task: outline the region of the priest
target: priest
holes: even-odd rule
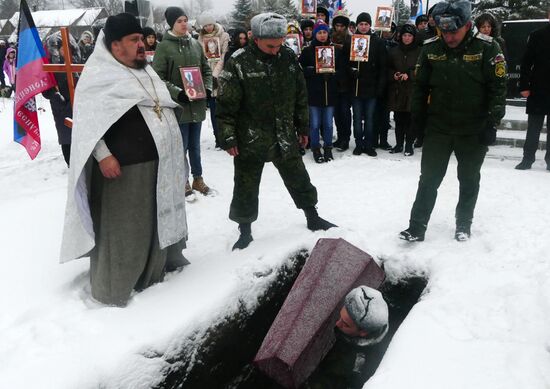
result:
[[[123,13],[108,18],[103,31],[99,34],[94,52],[90,57],[80,78],[75,94],[73,133],[66,212],[61,251],[61,262],[83,257],[90,257],[90,277],[92,297],[105,305],[125,306],[134,290],[140,291],[155,283],[162,281],[164,274],[188,264],[182,253],[187,235],[184,188],[187,174],[187,162],[184,156],[181,134],[173,110],[176,106],[163,82],[146,62],[142,31],[139,22],[131,14]]]

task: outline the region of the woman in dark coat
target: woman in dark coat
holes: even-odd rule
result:
[[[235,52],[240,49],[245,47],[248,43],[248,38],[246,29],[241,28],[236,28],[231,32],[230,37],[229,49],[224,56],[224,65]]]
[[[313,153],[314,160],[318,163],[327,162],[333,160],[332,149],[333,124],[334,108],[337,102],[338,92],[338,77],[344,70],[345,63],[342,60],[341,50],[332,45],[329,38],[329,25],[319,20],[315,25],[314,30],[314,39],[309,47],[304,48],[299,58],[299,61],[303,69],[307,87],[310,122],[310,147]],[[335,67],[336,73],[317,73],[316,66],[316,47],[334,47],[334,58],[330,58]],[[321,128],[323,129],[322,133],[324,154],[321,152],[320,133]],[[324,58],[328,60],[328,56],[319,59],[320,61]],[[327,55],[328,49],[323,52]],[[320,49],[322,53],[324,49]]]
[[[400,40],[398,46],[391,48],[389,52],[387,65],[388,73],[388,110],[394,112],[396,142],[396,146],[391,149],[390,153],[402,153],[404,141],[405,143],[405,156],[414,155],[413,144],[415,137],[412,130],[411,115],[411,101],[415,66],[420,52],[420,48],[415,40],[416,30],[415,26],[406,23],[400,30]]]
[[[505,43],[504,39],[500,35],[500,27],[497,21],[494,16],[489,13],[484,13],[475,18],[475,25],[479,32],[485,35],[491,36],[499,45],[506,59],[508,57]]]
[[[72,118],[72,109],[68,84],[66,73],[53,73],[58,85],[57,89],[52,88],[44,92],[43,96],[50,101],[51,106],[56,128],[58,135],[58,141],[61,146],[62,152],[67,166],[69,166],[71,141],[71,129],[64,124],[65,118]],[[63,64],[65,63],[60,32],[56,32],[46,39],[46,45],[49,62],[53,64]],[[70,44],[72,59],[72,63],[77,64],[82,63],[79,46],[74,38],[70,35]],[[73,74],[76,83],[78,79],[78,74]]]

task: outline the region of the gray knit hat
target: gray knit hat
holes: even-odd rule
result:
[[[201,29],[202,28],[206,25],[215,24],[216,24],[216,20],[214,16],[211,12],[207,11],[205,11],[199,15],[197,19],[197,22]]]
[[[432,15],[439,29],[444,32],[453,32],[466,25],[471,19],[471,2],[468,0],[461,0],[457,1],[445,1],[436,4],[432,12]]]
[[[349,292],[345,298],[344,305],[354,323],[362,330],[367,331],[367,338],[376,338],[381,340],[388,330],[388,308],[387,304],[378,290],[365,286],[360,286]]]
[[[264,13],[257,15],[251,19],[251,28],[253,37],[261,39],[276,39],[285,37],[287,33],[287,21],[284,16],[274,13]]]

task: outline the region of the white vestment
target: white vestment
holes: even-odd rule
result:
[[[148,64],[143,70],[131,69],[118,62],[107,49],[101,31],[93,53],[89,58],[80,77],[75,93],[71,154],[67,201],[60,259],[61,263],[89,255],[95,244],[95,237],[89,203],[92,152],[97,144],[112,125],[133,107],[137,106],[151,132],[158,152],[159,158],[156,194],[158,236],[161,249],[176,243],[187,236],[187,229],[184,188],[187,177],[187,162],[184,155],[182,138],[178,123],[173,110],[177,105],[173,101],[165,84]],[[160,120],[154,110],[155,102],[151,96],[158,99],[163,110]],[[130,72],[138,77],[142,85],[138,81]]]

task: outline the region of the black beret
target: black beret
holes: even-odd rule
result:
[[[182,16],[187,16],[182,8],[178,7],[168,7],[165,12],[165,17],[170,29],[172,29],[177,19]]]
[[[117,15],[109,16],[106,21],[104,29],[105,39],[106,46],[110,49],[112,42],[121,40],[124,37],[131,34],[138,33],[142,34],[143,32],[141,27],[136,17],[128,13],[121,13]]]

